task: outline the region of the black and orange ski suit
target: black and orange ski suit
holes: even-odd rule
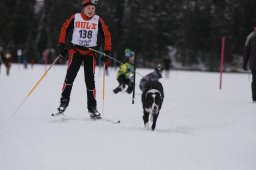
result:
[[[87,109],[96,108],[97,104],[96,100],[95,77],[94,78],[95,70],[97,53],[90,50],[85,46],[70,43],[72,44],[68,52],[69,58],[68,63],[68,67],[62,91],[61,97],[69,101],[73,83],[76,77],[82,63],[84,63],[84,76],[85,82],[87,89]],[[104,22],[102,18],[99,17],[98,24],[97,23],[98,29],[98,33],[97,40],[103,40],[104,51],[108,53],[111,49],[111,36],[107,26]],[[66,21],[62,26],[59,38],[59,44],[66,44],[67,34],[70,33],[73,35],[75,18],[75,14],[68,19]],[[81,17],[85,22],[91,19],[87,17],[82,13],[80,13]]]

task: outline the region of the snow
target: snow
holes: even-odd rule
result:
[[[110,69],[110,76],[106,76],[105,96],[104,103],[102,97],[102,69],[97,68],[95,76],[96,80],[98,108],[101,112],[104,108],[103,118],[114,120],[121,120],[121,124],[114,124],[104,121],[90,121],[86,106],[86,90],[83,78],[83,69],[81,68],[73,87],[70,105],[67,110],[65,120],[54,119],[50,116],[58,106],[62,85],[66,71],[66,66],[57,65],[52,68],[30,96],[26,96],[46,70],[45,66],[35,65],[33,69],[24,70],[22,66],[13,65],[10,77],[6,76],[3,67],[0,77],[1,110],[0,115],[0,170],[15,170],[19,169],[26,170],[113,170],[157,170],[254,170],[256,166],[256,104],[251,102],[250,77],[246,74],[236,74],[224,73],[223,78],[223,89],[219,89],[219,73],[172,71],[169,79],[160,79],[164,87],[165,99],[157,124],[156,131],[144,130],[142,119],[141,92],[136,84],[135,104],[132,104],[132,96],[124,92],[116,95],[111,92],[117,85],[115,69]],[[149,69],[136,69],[140,74],[144,75],[152,71]],[[15,111],[25,98],[25,101],[17,113],[12,116]],[[140,80],[139,74],[136,82]]]

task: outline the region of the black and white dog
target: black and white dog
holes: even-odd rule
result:
[[[145,128],[154,130],[156,126],[157,119],[164,99],[164,96],[163,87],[161,83],[157,81],[151,81],[146,84],[145,89],[142,94],[142,98],[143,110],[144,114],[143,115],[143,119],[145,127]]]

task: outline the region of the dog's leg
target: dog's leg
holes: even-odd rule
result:
[[[153,114],[153,123],[151,128],[154,132],[155,129],[157,120],[159,113],[155,114]]]
[[[145,111],[144,112],[143,119],[144,123],[144,127],[147,129],[150,129],[149,120],[149,113]]]
[[[144,112],[143,118],[144,124],[145,126],[147,122],[148,122],[149,114],[149,113],[145,111]]]

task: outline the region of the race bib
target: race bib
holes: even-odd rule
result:
[[[95,15],[89,20],[84,20],[79,12],[78,14],[75,14],[74,23],[74,29],[72,37],[72,42],[73,44],[82,46],[87,47],[93,47],[97,46],[98,25],[99,21],[99,16]]]

